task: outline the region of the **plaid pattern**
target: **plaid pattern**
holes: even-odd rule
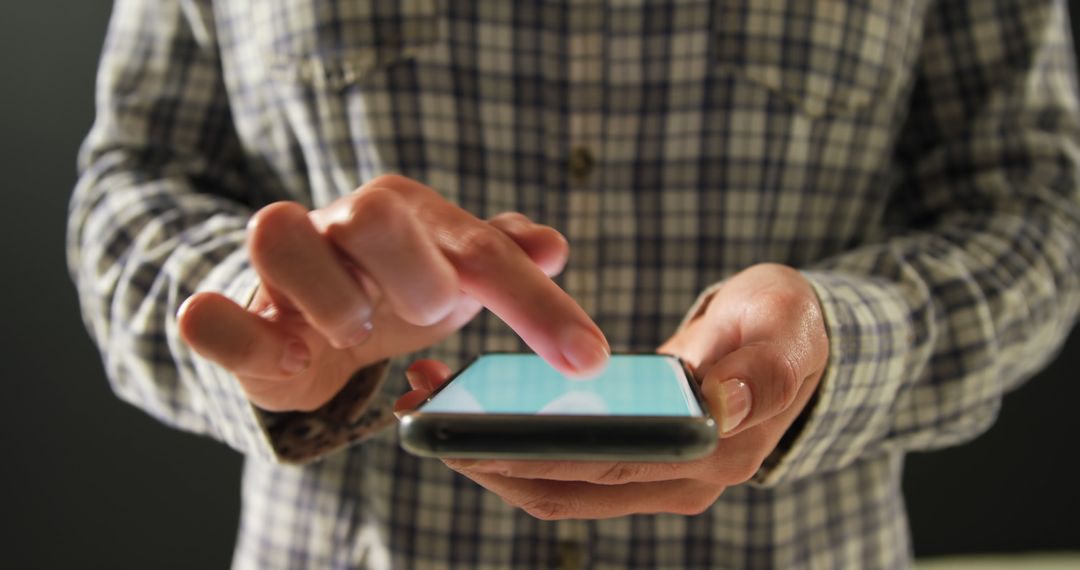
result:
[[[905,451],[953,444],[975,436],[992,422],[1003,393],[1034,372],[1060,345],[1080,306],[1080,204],[1077,180],[1077,98],[1065,2],[1049,0],[565,0],[551,1],[457,0],[118,0],[99,74],[97,121],[85,144],[70,217],[69,260],[90,328],[117,394],[172,425],[213,436],[246,453],[242,525],[234,564],[239,568],[422,567],[505,568],[904,567],[911,559],[899,481]],[[385,403],[404,390],[401,359],[376,389],[380,374],[359,375],[353,394],[379,393],[352,412],[313,417],[263,414],[251,407],[230,375],[192,354],[177,337],[174,315],[179,303],[195,290],[215,289],[243,301],[257,284],[242,247],[245,223],[255,209],[274,200],[294,200],[317,208],[388,169],[420,179],[479,217],[515,209],[565,232],[574,249],[561,283],[594,317],[617,350],[650,350],[671,334],[703,291],[750,264],[772,260],[803,268],[821,298],[833,346],[828,372],[802,424],[751,483],[730,489],[703,516],[636,516],[600,521],[542,522],[516,511],[442,465],[402,453],[385,415]],[[479,351],[523,348],[499,321],[484,314],[429,354],[455,365]],[[296,442],[315,432],[317,443],[297,454]],[[314,452],[322,460],[292,466]]]

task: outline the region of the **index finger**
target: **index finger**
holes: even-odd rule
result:
[[[610,354],[610,348],[603,334],[578,303],[549,278],[523,250],[504,233],[439,197],[435,202],[439,206],[419,210],[418,214],[426,225],[434,229],[433,236],[437,245],[458,272],[461,289],[489,309],[512,328],[534,351],[554,367],[569,375],[584,376],[598,373],[606,363]]]
[[[610,354],[608,344],[601,331],[578,304],[525,255],[521,249],[502,233],[487,226],[473,225],[443,239],[448,258],[458,271],[463,291],[480,302],[504,321],[538,354],[556,368],[565,373],[579,376],[599,372]]]

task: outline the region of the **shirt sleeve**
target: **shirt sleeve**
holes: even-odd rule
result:
[[[175,316],[180,304],[195,291],[218,291],[245,306],[259,284],[244,248],[246,224],[255,206],[288,197],[246,183],[222,76],[209,0],[119,0],[114,7],[98,75],[96,120],[79,156],[80,178],[71,201],[68,232],[68,264],[79,293],[84,320],[103,357],[109,381],[117,395],[170,425],[217,438],[251,457],[291,463],[310,459],[359,439],[393,420],[388,402],[372,403],[385,371],[385,363],[361,370],[329,404],[312,413],[274,414],[257,409],[247,400],[235,376],[191,351],[178,335]]]
[[[1003,395],[1040,369],[1056,354],[1071,328],[1080,305],[1080,193],[1078,189],[1078,102],[1067,8],[1061,0],[941,0],[930,5],[907,122],[897,146],[897,160],[905,173],[889,204],[890,238],[831,258],[803,270],[821,300],[831,347],[828,364],[814,401],[751,483],[768,487],[844,467],[863,455],[931,449],[967,441],[987,429],[996,417]]]

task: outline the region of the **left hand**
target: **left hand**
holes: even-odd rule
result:
[[[509,504],[543,520],[607,518],[639,513],[700,514],[711,506],[728,486],[742,483],[752,478],[812,397],[828,360],[829,346],[819,302],[809,283],[794,268],[764,263],[750,268],[727,280],[689,324],[657,350],[681,356],[695,371],[710,409],[720,425],[721,439],[716,449],[705,458],[679,463],[650,463],[573,461],[443,460],[448,465],[499,496]],[[414,390],[398,399],[397,410],[412,409],[451,374],[445,363],[423,359],[410,366],[407,375]]]

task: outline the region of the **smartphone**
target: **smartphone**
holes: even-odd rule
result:
[[[565,376],[534,354],[492,353],[476,357],[414,410],[402,416],[399,426],[402,446],[412,454],[447,458],[651,461],[682,461],[704,456],[716,446],[718,430],[687,365],[675,356],[658,354],[613,354],[606,369],[594,378],[582,380]]]

